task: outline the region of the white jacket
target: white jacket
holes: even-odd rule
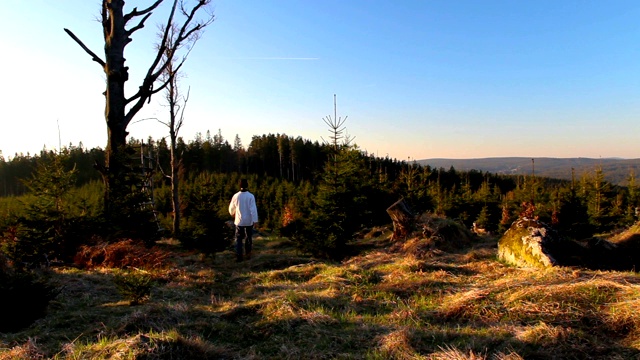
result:
[[[258,214],[254,195],[248,191],[239,191],[233,196],[229,205],[229,212],[231,216],[235,216],[234,224],[237,226],[252,226],[253,224],[258,222]]]

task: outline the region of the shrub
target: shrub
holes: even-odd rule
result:
[[[190,195],[188,217],[185,222],[181,233],[178,237],[184,247],[188,249],[196,249],[206,254],[210,254],[224,250],[231,245],[234,231],[234,226],[229,226],[222,214],[224,214],[228,217],[226,206],[220,205],[219,200],[220,195],[216,193],[213,184],[204,181],[199,189]]]
[[[116,274],[113,280],[119,292],[128,300],[130,305],[136,305],[141,304],[147,300],[150,296],[151,290],[156,283],[151,275],[140,272],[124,272],[126,273]]]
[[[233,241],[234,228],[233,224],[230,225],[212,213],[212,217],[208,221],[198,218],[183,229],[179,238],[183,247],[187,249],[194,249],[202,252],[206,254],[211,254],[223,251],[229,247]]]
[[[282,214],[281,219],[278,230],[279,235],[291,239],[299,237],[305,225],[303,219],[302,221],[303,216],[301,211],[297,209],[296,205],[292,202],[285,205]]]
[[[88,242],[101,227],[96,218],[81,217],[60,220],[38,219],[20,219],[0,230],[0,251],[12,261],[16,267],[27,268],[32,268],[42,265],[48,266],[54,260],[65,262],[72,261],[79,248]]]
[[[11,259],[15,267],[32,268],[41,265],[48,265],[50,261],[56,259],[64,261],[72,259],[79,245],[85,242],[102,227],[94,217],[85,215],[85,209],[79,209],[78,197],[69,193],[75,184],[76,170],[66,171],[63,162],[67,155],[63,153],[52,160],[43,160],[38,163],[38,167],[32,177],[24,182],[29,189],[32,195],[24,197],[24,208],[21,216],[10,220],[3,221],[0,238],[0,249],[7,257]]]

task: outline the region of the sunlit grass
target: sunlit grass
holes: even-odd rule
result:
[[[0,359],[19,358],[93,359],[229,358],[248,359],[492,359],[564,358],[629,359],[640,355],[640,278],[632,272],[603,272],[564,268],[545,270],[520,269],[502,264],[495,259],[495,239],[486,239],[458,252],[435,251],[417,256],[410,251],[391,251],[385,246],[372,246],[369,251],[341,262],[329,262],[301,256],[287,242],[277,239],[257,238],[253,259],[236,264],[233,251],[228,250],[211,257],[181,250],[178,243],[166,241],[163,249],[172,252],[170,266],[149,271],[156,281],[148,300],[141,305],[131,306],[117,291],[112,278],[122,270],[105,268],[86,271],[69,268],[56,268],[56,278],[63,286],[61,293],[50,306],[47,316],[21,332],[0,335]]]

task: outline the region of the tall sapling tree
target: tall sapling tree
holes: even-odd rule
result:
[[[169,111],[169,117],[168,121],[157,120],[169,128],[170,148],[170,174],[164,175],[170,179],[171,185],[171,196],[173,212],[173,222],[172,224],[174,236],[180,236],[181,209],[179,192],[180,186],[180,169],[182,162],[177,153],[177,141],[179,132],[182,127],[184,119],[184,112],[189,96],[189,89],[185,97],[182,96],[178,82],[181,76],[180,70],[176,65],[175,59],[168,62],[167,66],[161,76],[161,81],[168,81],[168,85],[165,89],[165,101]],[[177,26],[173,26],[169,31],[169,40],[172,41],[178,34]],[[173,58],[172,53],[173,49],[165,48],[165,59]],[[198,39],[197,34],[194,34],[189,45],[193,46]],[[165,33],[164,29],[161,29],[161,36]]]
[[[334,117],[328,116],[323,119],[329,128],[331,142],[329,146],[331,155],[326,164],[318,186],[318,190],[313,199],[313,205],[309,218],[309,227],[305,238],[298,242],[299,247],[316,255],[338,258],[345,256],[345,246],[352,239],[354,234],[361,226],[368,213],[366,194],[371,186],[369,174],[364,163],[364,159],[359,149],[355,145],[351,145],[352,138],[344,134],[346,118],[337,117],[336,102],[334,94]]]

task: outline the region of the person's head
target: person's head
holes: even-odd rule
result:
[[[241,189],[246,189],[244,190],[248,189],[248,183],[247,179],[241,179],[239,185]]]

